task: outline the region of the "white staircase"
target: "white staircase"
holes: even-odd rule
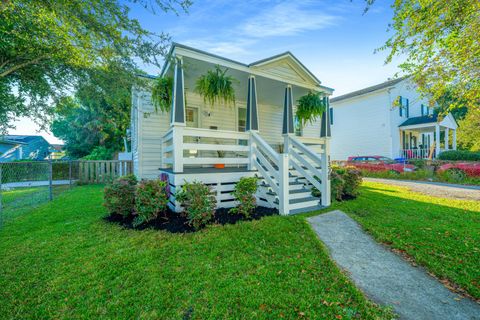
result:
[[[330,205],[330,194],[328,176],[328,162],[326,156],[326,151],[319,156],[305,145],[296,139],[290,136],[285,136],[285,149],[288,153],[280,154],[275,151],[256,133],[252,131],[250,142],[250,151],[251,156],[250,169],[257,170],[257,175],[261,180],[258,197],[267,201],[270,206],[277,208],[281,214],[287,215],[315,210]],[[320,198],[312,196],[311,189],[313,186],[320,190],[322,197]]]

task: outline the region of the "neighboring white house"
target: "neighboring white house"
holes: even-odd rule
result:
[[[441,119],[437,117],[425,99],[421,99],[413,84],[409,79],[404,77],[386,82],[330,99],[331,107],[330,112],[332,136],[331,141],[331,160],[345,160],[350,156],[376,155],[394,158],[433,158],[444,150],[456,149],[456,134],[457,124],[453,116],[449,114]]]
[[[168,174],[173,192],[186,181],[197,180],[211,185],[217,194],[218,207],[232,207],[234,203],[231,193],[235,184],[241,177],[257,175],[263,182],[257,196],[257,204],[278,208],[282,215],[330,205],[328,170],[328,159],[330,130],[327,112],[318,121],[303,128],[295,127],[295,101],[310,91],[319,92],[326,103],[333,90],[321,85],[320,81],[294,56],[289,51],[248,65],[179,44],[173,44],[160,77],[169,76],[174,79],[172,109],[168,112],[155,111],[150,92],[134,88],[132,96],[131,135],[134,172],[139,178],[157,178],[161,173]],[[235,84],[236,102],[233,106],[218,105],[210,106],[194,91],[196,79],[218,65],[228,69],[228,74],[238,80]],[[313,185],[323,193],[321,199],[312,197],[309,189]],[[181,209],[172,194],[170,206],[177,211]],[[214,168],[224,165],[223,169]],[[316,175],[321,181],[315,180]]]

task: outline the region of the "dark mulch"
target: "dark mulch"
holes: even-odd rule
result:
[[[181,213],[177,213],[169,209],[164,216],[159,216],[154,220],[134,228],[133,223],[134,216],[133,215],[126,218],[118,214],[113,214],[106,217],[104,219],[109,222],[119,224],[124,227],[129,229],[142,230],[147,229],[164,230],[173,233],[186,233],[195,232],[196,230],[188,224],[185,214]],[[248,220],[242,214],[231,214],[227,208],[220,208],[216,210],[213,223],[222,225],[229,224],[234,224],[240,221],[247,221],[258,220],[266,216],[270,216],[278,214],[278,210],[277,209],[258,206]]]

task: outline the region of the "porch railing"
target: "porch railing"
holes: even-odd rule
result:
[[[218,130],[213,130],[201,128],[179,127],[172,127],[163,137],[161,143],[161,167],[165,168],[166,165],[171,165],[173,172],[183,172],[184,166],[200,166],[207,165],[209,166],[217,164],[233,166],[247,166],[250,162],[248,153],[249,149],[248,142],[250,138],[249,133]]]
[[[420,159],[435,158],[436,156],[436,151],[433,147],[431,148],[421,148],[405,149],[401,149],[400,152],[402,158],[409,159]]]

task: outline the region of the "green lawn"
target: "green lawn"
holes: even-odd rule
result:
[[[480,299],[480,202],[438,198],[411,192],[405,188],[364,181],[361,192],[361,196],[356,200],[333,205],[333,207],[344,211],[361,224],[375,239],[407,254],[417,263],[425,267],[441,279],[447,279],[460,286],[475,298]]]
[[[332,263],[323,245],[318,241],[303,217],[268,217],[261,220],[224,226],[212,226],[195,234],[171,234],[161,231],[138,231],[126,230],[103,221],[102,193],[100,186],[83,186],[64,193],[55,200],[9,222],[0,232],[0,318],[43,319],[47,318],[120,319],[138,318],[147,319],[205,319],[240,318],[249,319],[308,318],[313,319],[392,318],[390,311],[381,309],[370,303]]]

